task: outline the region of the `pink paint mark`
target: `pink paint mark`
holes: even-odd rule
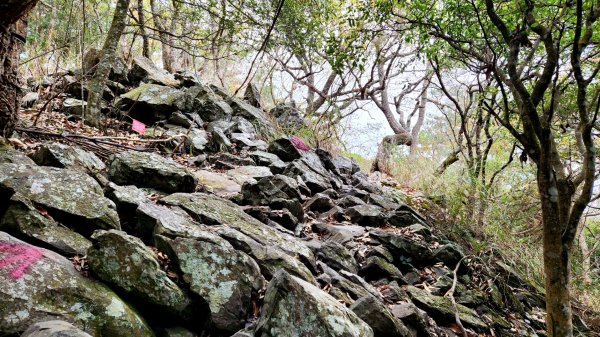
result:
[[[132,130],[137,132],[141,134],[144,134],[145,132],[146,125],[143,123],[135,119],[133,119],[132,126]]]
[[[13,266],[13,268],[9,274],[10,277],[15,280],[23,277],[28,268],[43,257],[43,252],[38,248],[26,245],[1,242],[0,245],[0,253],[8,253],[7,255],[0,259],[0,269],[11,266]]]
[[[292,136],[289,140],[290,140],[296,149],[303,151],[309,151],[310,149],[310,147],[300,138],[296,136]]]

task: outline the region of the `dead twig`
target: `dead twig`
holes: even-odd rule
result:
[[[456,323],[461,329],[463,337],[469,337],[460,319],[459,311],[454,297],[453,295],[456,288],[457,282],[457,273],[463,260],[469,256],[464,256],[457,264],[453,272],[453,282],[451,287],[446,293],[443,297],[448,297],[451,301],[455,314],[455,319]]]

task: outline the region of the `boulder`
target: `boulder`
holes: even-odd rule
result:
[[[252,311],[252,298],[263,288],[264,280],[255,261],[247,255],[236,250],[223,239],[195,238],[197,239],[181,238],[170,239],[163,236],[156,236],[158,246],[168,254],[177,264],[183,275],[184,281],[189,284],[191,291],[200,296],[207,302],[210,309],[212,323],[217,330],[233,333],[244,327],[245,321]]]
[[[284,170],[283,174],[292,177],[301,177],[302,179],[313,194],[315,193],[322,192],[331,188],[336,189],[340,188],[342,184],[341,180],[330,173],[323,165],[319,157],[312,151],[305,154],[302,158],[295,160]]]
[[[66,98],[62,103],[62,110],[65,114],[79,116],[83,116],[84,111],[87,105],[87,102],[85,101],[73,98]]]
[[[301,200],[301,195],[299,191],[297,181],[287,176],[277,174],[277,175],[264,177],[260,179],[255,183],[247,183],[242,186],[242,196],[245,203],[252,205],[270,205],[274,200],[278,199]]]
[[[139,187],[148,187],[153,188],[167,192],[191,192],[195,190],[198,181],[196,177],[181,165],[170,159],[165,158],[159,155],[154,153],[134,151],[126,151],[111,156],[109,159],[109,168],[108,172],[110,180],[118,184],[132,184]]]
[[[426,313],[410,302],[406,302],[390,306],[390,309],[393,315],[405,323],[410,328],[415,329],[417,336],[432,337],[437,337],[441,335],[436,323]]]
[[[232,143],[236,144],[242,149],[249,150],[247,151],[266,150],[268,145],[265,141],[261,140],[254,139],[254,136],[244,133],[231,133],[229,137],[230,137]]]
[[[137,208],[136,212],[139,236],[147,242],[154,243],[154,239],[155,235],[162,235],[168,237],[203,237],[203,230],[197,222],[192,217],[179,207],[170,207],[163,205],[151,203],[144,203]]]
[[[49,143],[47,144],[43,144],[34,154],[32,158],[36,163],[37,165],[46,166],[50,166],[62,168],[78,169],[88,173],[95,173],[104,170],[106,167],[100,158],[97,157],[94,153],[83,150],[81,148],[69,146],[59,143]]]
[[[230,197],[239,193],[242,187],[230,176],[225,173],[214,172],[205,170],[200,170],[193,173],[198,180],[200,188],[204,191],[210,192],[215,194],[221,197]]]
[[[128,111],[130,116],[147,124],[151,124],[159,120],[166,119],[175,111],[189,111],[191,108],[191,98],[185,92],[171,87],[154,84],[143,84],[138,87],[124,94],[120,95],[118,101],[114,104],[122,110]]]
[[[87,260],[91,271],[103,281],[115,287],[121,294],[140,304],[146,313],[153,315],[153,322],[160,321],[162,313],[166,312],[186,321],[193,320],[195,324],[199,324],[199,308],[194,308],[192,299],[172,281],[168,278],[166,273],[161,268],[158,261],[153,252],[136,237],[128,235],[121,231],[111,230],[109,231],[97,231],[93,236],[93,247],[87,251]]]
[[[158,68],[151,60],[143,56],[139,55],[133,58],[133,64],[128,76],[131,82],[136,85],[142,81],[148,83],[153,83],[171,87],[178,87],[181,83],[175,79],[174,75],[163,69]]]
[[[227,175],[231,176],[236,182],[240,184],[257,182],[257,180],[265,177],[269,177],[273,175],[271,171],[268,167],[262,166],[239,166],[227,171]]]
[[[401,284],[408,284],[404,279],[402,274],[398,268],[389,262],[385,259],[379,256],[371,256],[367,258],[364,267],[363,265],[358,274],[364,277],[368,281],[375,281],[381,279],[385,279],[398,281]]]
[[[60,254],[72,256],[77,254],[81,255],[85,255],[88,248],[92,245],[91,242],[81,235],[58,223],[51,217],[42,213],[32,202],[18,194],[14,194],[7,203],[7,207],[4,214],[0,219],[0,230],[6,232],[11,235],[27,239],[34,242],[38,241],[42,243],[47,247]]]
[[[373,330],[375,337],[409,337],[411,334],[407,327],[391,313],[389,309],[381,302],[377,299],[371,296],[363,297],[354,302],[350,308],[355,314],[369,325]]]
[[[283,172],[287,165],[276,155],[274,154],[262,151],[255,151],[249,153],[250,157],[259,165],[267,166],[271,168],[271,171],[275,174],[279,174]]]
[[[161,199],[162,203],[179,206],[199,219],[204,223],[210,225],[222,225],[230,227],[250,237],[265,246],[273,246],[278,247],[293,257],[297,257],[304,263],[311,267],[315,265],[314,256],[311,250],[298,239],[290,235],[278,231],[262,223],[244,212],[243,209],[230,201],[215,196],[202,193],[185,194],[181,193],[176,193]]]
[[[352,159],[342,156],[337,156],[333,158],[333,163],[336,167],[338,171],[342,174],[348,175],[352,175],[360,171],[360,168],[356,162]]]
[[[45,321],[37,322],[28,327],[23,333],[20,337],[93,337],[85,332],[79,329],[73,325],[67,322],[59,320],[51,320],[49,321]]]
[[[345,215],[354,223],[356,223],[362,226],[379,227],[385,225],[386,215],[381,207],[374,205],[364,205],[359,205],[350,207],[345,211]]]
[[[402,257],[401,260],[408,261],[412,264],[431,264],[433,257],[433,253],[426,243],[419,241],[412,237],[408,237],[396,232],[378,229],[369,231],[370,235],[379,241],[398,258]]]
[[[342,245],[334,241],[320,241],[314,240],[307,243],[307,244],[313,251],[317,259],[322,261],[335,270],[346,270],[352,273],[357,273],[357,263],[350,251]]]
[[[297,130],[303,128],[307,126],[306,122],[302,116],[302,114],[299,109],[298,109],[292,105],[286,104],[280,104],[275,107],[268,112],[274,117],[279,127],[288,130]]]
[[[431,295],[427,291],[411,286],[407,286],[407,292],[416,306],[425,311],[439,324],[446,324],[455,322],[455,310],[450,299],[446,297]],[[489,331],[489,327],[479,316],[476,311],[459,304],[455,304],[459,314],[460,320],[466,327],[470,327],[480,332]]]
[[[38,102],[39,98],[39,93],[35,92],[28,92],[22,97],[21,102],[21,107],[24,108],[33,108],[36,103]]]
[[[0,331],[6,335],[17,335],[26,330],[32,323],[48,320],[65,320],[95,336],[101,337],[138,336],[155,336],[142,317],[104,285],[82,275],[75,270],[71,261],[53,252],[30,245],[14,238],[4,232],[0,232],[0,304]]]
[[[259,109],[262,109],[261,104],[261,96],[260,91],[256,85],[252,83],[251,83],[247,85],[247,86],[244,93],[244,100],[248,102],[250,105]]]
[[[290,275],[281,269],[274,276],[267,288],[260,318],[256,330],[256,337],[316,336],[341,337],[374,337],[372,329],[352,312],[334,298],[320,289],[302,280]]]
[[[212,95],[206,95],[199,99],[196,95],[196,99],[194,101],[194,106],[195,106],[193,111],[205,121],[211,122],[224,120],[224,121],[232,119],[233,110],[229,104],[220,98],[216,97]],[[188,93],[193,94],[191,93],[197,90],[189,90]]]
[[[223,152],[210,157],[209,160],[214,164],[216,168],[221,169],[232,169],[238,166],[254,166],[255,162],[249,157],[244,157],[232,154],[227,152]]]
[[[297,148],[292,141],[288,138],[279,138],[270,143],[268,148],[268,152],[272,153],[282,160],[288,162],[298,159],[302,158],[305,152],[302,150]]]
[[[231,97],[227,100],[233,110],[234,116],[240,116],[246,119],[252,123],[261,133],[265,134],[269,134],[273,132],[274,128],[271,121],[267,115],[264,111],[250,104],[243,100],[236,97]]]
[[[48,167],[12,164],[0,164],[0,190],[9,191],[9,196],[13,193],[19,194],[19,198],[30,200],[38,208],[44,209],[51,217],[85,235],[96,229],[120,229],[120,222],[113,202],[103,196],[103,191],[99,184],[88,175],[78,171]],[[3,199],[2,204],[7,205],[7,200]]]
[[[309,210],[316,212],[324,212],[331,209],[334,205],[333,200],[328,196],[324,194],[320,193],[316,193],[315,195],[304,204],[304,207]]]

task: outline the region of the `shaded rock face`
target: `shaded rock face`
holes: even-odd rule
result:
[[[37,206],[45,209],[54,219],[60,219],[62,223],[83,233],[89,233],[96,229],[120,229],[120,222],[113,202],[103,196],[102,189],[95,180],[82,172],[58,168],[11,164],[0,164],[0,191],[6,191],[1,194],[8,195],[16,194],[21,198],[27,199]],[[3,200],[5,206],[8,200]]]
[[[350,308],[354,313],[368,324],[373,330],[375,336],[380,337],[407,337],[411,335],[410,331],[408,329],[401,321],[396,318],[386,306],[377,299],[373,297],[362,297],[353,304]]]
[[[165,250],[178,264],[183,274],[184,281],[189,284],[190,290],[200,296],[207,302],[210,309],[212,323],[216,329],[232,333],[244,327],[244,322],[251,312],[251,300],[263,286],[264,282],[258,266],[255,261],[245,254],[237,251],[224,240],[206,237],[193,239],[183,238],[170,239],[162,236],[157,236],[158,246]]]
[[[77,147],[73,147],[58,143],[49,143],[41,146],[34,154],[32,158],[37,165],[58,167],[59,168],[64,168],[79,169],[89,173],[93,173],[101,171],[106,168],[105,164],[94,154],[83,150]]]
[[[4,232],[0,232],[0,260],[3,266],[0,270],[0,330],[3,334],[14,335],[24,331],[32,324],[39,321],[59,319],[69,322],[94,336],[155,336],[143,319],[130,307],[105,286],[98,282],[84,277],[77,272],[69,260],[53,252],[29,245],[12,237]]]
[[[142,85],[120,96],[116,105],[121,109],[129,112],[130,116],[147,124],[151,124],[161,119],[166,119],[174,112],[179,110],[186,111],[190,110],[191,106],[191,97],[182,91],[171,87],[154,84],[142,84]]]
[[[290,130],[297,130],[307,126],[306,122],[302,116],[300,110],[291,105],[285,104],[278,105],[269,112],[276,120],[277,124],[282,128]]]
[[[73,325],[67,322],[58,320],[49,321],[37,322],[31,325],[20,337],[93,337],[85,332],[79,329]]]
[[[335,299],[320,289],[283,271],[278,271],[270,282],[265,295],[263,307],[256,331],[256,337],[319,336],[370,337],[374,336],[373,331],[368,325]]]
[[[131,151],[127,151],[111,156],[108,172],[110,180],[118,184],[131,184],[141,187],[148,187],[153,188],[167,192],[190,192],[194,191],[197,184],[197,178],[183,167],[172,160],[168,159],[156,154],[143,152]]]
[[[140,55],[133,58],[133,66],[129,72],[128,77],[133,84],[137,84],[143,81],[149,83],[154,83],[166,86],[176,87],[180,85],[180,82],[176,80],[173,74],[171,74],[164,70],[159,68],[149,59]]]

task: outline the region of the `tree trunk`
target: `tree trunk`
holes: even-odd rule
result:
[[[142,38],[143,47],[142,48],[142,55],[147,58],[150,58],[149,45],[149,41],[148,37],[146,33],[145,24],[145,16],[144,9],[143,0],[138,0],[137,3],[138,18],[140,26],[140,34]]]
[[[103,54],[96,71],[90,82],[89,89],[88,99],[85,116],[85,121],[90,125],[95,126],[99,126],[100,122],[102,97],[103,89],[115,59],[116,52],[120,38],[126,25],[127,11],[129,6],[130,0],[118,0],[113,16],[113,19],[105,40],[103,48]]]
[[[163,68],[169,72],[172,72],[172,66],[173,60],[172,49],[169,43],[170,39],[166,29],[159,14],[157,6],[155,0],[150,0],[151,10],[155,26],[158,31],[159,36],[162,46],[162,54]]]
[[[25,20],[18,20],[34,7],[38,0],[8,0],[0,3],[0,137],[10,137],[17,122],[21,96],[20,84],[18,76],[18,70],[19,56],[21,45],[25,42],[26,24]]]
[[[378,151],[376,157],[371,166],[370,172],[378,171],[382,173],[390,174],[391,172],[390,157],[391,159],[392,150],[395,146],[402,145],[406,145],[410,146],[412,141],[411,135],[407,133],[400,133],[384,137],[382,141],[378,147]]]

